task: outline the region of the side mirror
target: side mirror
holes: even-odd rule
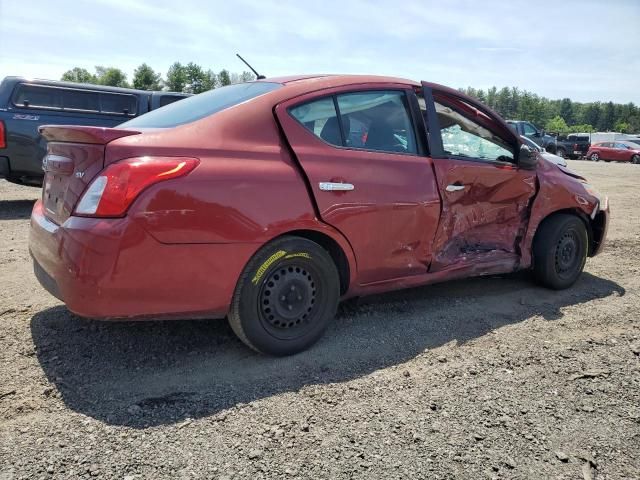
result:
[[[520,148],[518,156],[518,166],[524,169],[529,170],[533,170],[536,168],[538,161],[538,155],[534,152],[526,145],[522,144]]]

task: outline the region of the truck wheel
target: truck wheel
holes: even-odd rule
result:
[[[640,155],[636,154],[632,156],[631,161],[632,163],[636,164],[640,164]]]
[[[592,153],[592,155],[590,157],[591,161],[597,162],[598,160],[599,162],[599,154],[597,153]]]
[[[544,149],[548,152],[554,154],[556,154],[556,147],[553,145],[549,145]]]
[[[562,148],[558,148],[556,152],[556,156],[557,155],[562,158],[566,158],[566,154],[564,149]]]
[[[238,337],[248,346],[261,353],[278,356],[290,355],[306,349],[319,339],[335,314],[340,296],[340,289],[338,271],[330,255],[319,245],[307,239],[286,235],[266,245],[255,254],[243,271],[237,284],[228,318],[230,325]]]
[[[556,214],[543,221],[536,234],[533,247],[534,276],[538,283],[548,288],[555,289],[564,289],[573,285],[580,275],[585,265],[588,247],[588,238],[586,228],[582,220],[574,215],[564,214]]]

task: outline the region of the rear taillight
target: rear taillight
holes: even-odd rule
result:
[[[5,126],[3,121],[0,121],[0,149],[2,148],[6,148],[6,143]]]
[[[98,217],[119,217],[124,215],[131,204],[143,190],[156,183],[186,175],[198,165],[199,161],[193,158],[175,157],[141,157],[127,159],[111,164],[93,180],[83,194],[74,211],[75,215]]]
[[[578,145],[577,143],[573,145],[574,152],[576,150],[578,150]]]

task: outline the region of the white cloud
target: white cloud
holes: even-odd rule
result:
[[[17,3],[0,0],[2,43],[0,50],[0,74],[27,74],[55,78],[73,66],[115,65],[130,73],[143,61],[164,73],[173,61],[194,61],[208,68],[242,70],[244,66],[234,57],[239,51],[260,71],[270,75],[305,73],[377,73],[431,80],[454,86],[516,86],[553,98],[567,96],[576,100],[640,101],[636,78],[640,67],[640,31],[636,25],[640,14],[640,3],[635,0],[604,3],[594,0],[558,2],[554,0],[526,1],[467,0],[386,2],[357,0],[325,0],[317,2],[250,0],[204,2],[200,1],[101,0],[94,2],[27,0]]]

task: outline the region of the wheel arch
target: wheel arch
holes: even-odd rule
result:
[[[534,233],[533,238],[532,245],[535,244],[537,236],[543,224],[553,217],[562,214],[571,215],[580,218],[584,224],[587,231],[588,239],[588,256],[593,256],[602,240],[604,233],[604,213],[600,212],[593,220],[579,208],[565,208],[550,212],[539,222]]]
[[[272,241],[283,236],[297,236],[317,243],[327,251],[333,260],[339,273],[340,287],[340,294],[343,295],[348,291],[352,278],[352,269],[350,260],[342,245],[334,238],[328,234],[317,230],[307,229],[300,229],[284,232],[269,241]]]

